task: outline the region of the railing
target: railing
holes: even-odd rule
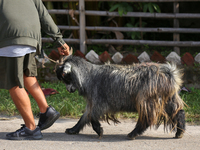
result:
[[[79,10],[74,10],[74,14],[79,16],[79,26],[57,26],[62,30],[79,30],[80,34],[79,39],[71,39],[63,38],[68,43],[76,44],[80,44],[80,51],[86,54],[86,44],[109,44],[132,45],[138,45],[161,46],[170,46],[174,47],[174,49],[179,55],[180,51],[180,47],[200,47],[200,41],[180,41],[180,33],[200,33],[200,28],[179,28],[179,19],[200,19],[200,13],[179,13],[179,2],[200,2],[200,0],[123,0],[123,2],[173,2],[174,9],[174,13],[155,13],[133,12],[129,12],[121,17],[130,17],[153,18],[160,18],[173,19],[174,24],[172,28],[149,28],[141,27],[143,28],[121,27],[113,27],[87,26],[85,20],[85,15],[100,16],[110,16],[117,17],[119,16],[118,12],[98,11],[93,11],[85,10],[85,1],[111,1],[122,2],[122,0],[44,0],[42,1],[63,2],[79,2]],[[146,32],[169,33],[173,33],[173,41],[163,41],[141,40],[136,40],[122,39],[124,40],[116,39],[86,39],[86,30],[99,31],[110,31],[133,32]],[[70,10],[60,10],[53,9],[48,11],[51,14],[69,14]],[[52,39],[48,38],[42,38],[43,42],[52,42]]]

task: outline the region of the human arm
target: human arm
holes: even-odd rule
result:
[[[56,42],[60,45],[61,45],[58,49],[60,55],[69,55],[69,47],[65,42],[62,37],[63,37],[61,33],[59,28],[57,26],[48,12],[48,11],[43,4],[41,0],[33,0],[35,4],[36,8],[37,9],[40,20],[42,30],[48,35]]]

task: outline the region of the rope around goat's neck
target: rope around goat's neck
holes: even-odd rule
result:
[[[62,63],[54,60],[46,56],[44,56],[44,58],[42,62],[42,68],[45,68],[45,64],[44,66],[45,60],[44,62],[45,58],[46,58],[52,62],[55,63],[55,66],[53,71],[56,72],[57,67],[62,65],[63,63],[62,61]]]
[[[45,58],[49,59],[51,62],[56,63],[54,73],[55,71],[57,66],[61,66],[68,57],[69,56],[73,54],[73,49],[72,46],[69,52],[69,55],[68,56],[64,56],[60,55],[59,60],[58,62],[58,60],[56,61],[55,61],[52,59],[44,55],[44,59],[42,61],[42,66],[44,69],[45,65],[44,67],[45,59]],[[63,44],[61,42],[61,45],[65,48]]]
[[[46,58],[52,62],[55,63],[55,66],[54,73],[59,65],[60,67],[68,57],[69,56],[60,56],[59,61],[58,60],[56,61],[46,56],[44,56],[44,59],[42,61],[42,67],[45,68],[44,62],[45,64],[45,58]]]

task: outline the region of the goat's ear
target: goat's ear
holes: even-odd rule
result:
[[[61,80],[62,78],[63,70],[63,66],[59,66],[56,70],[56,74],[58,79]]]
[[[66,74],[71,73],[71,65],[69,63],[65,63],[64,65],[63,72],[64,73]]]

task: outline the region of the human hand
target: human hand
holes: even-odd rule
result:
[[[57,48],[60,55],[62,56],[63,55],[67,55],[65,56],[69,55],[69,47],[66,43],[62,46]]]

